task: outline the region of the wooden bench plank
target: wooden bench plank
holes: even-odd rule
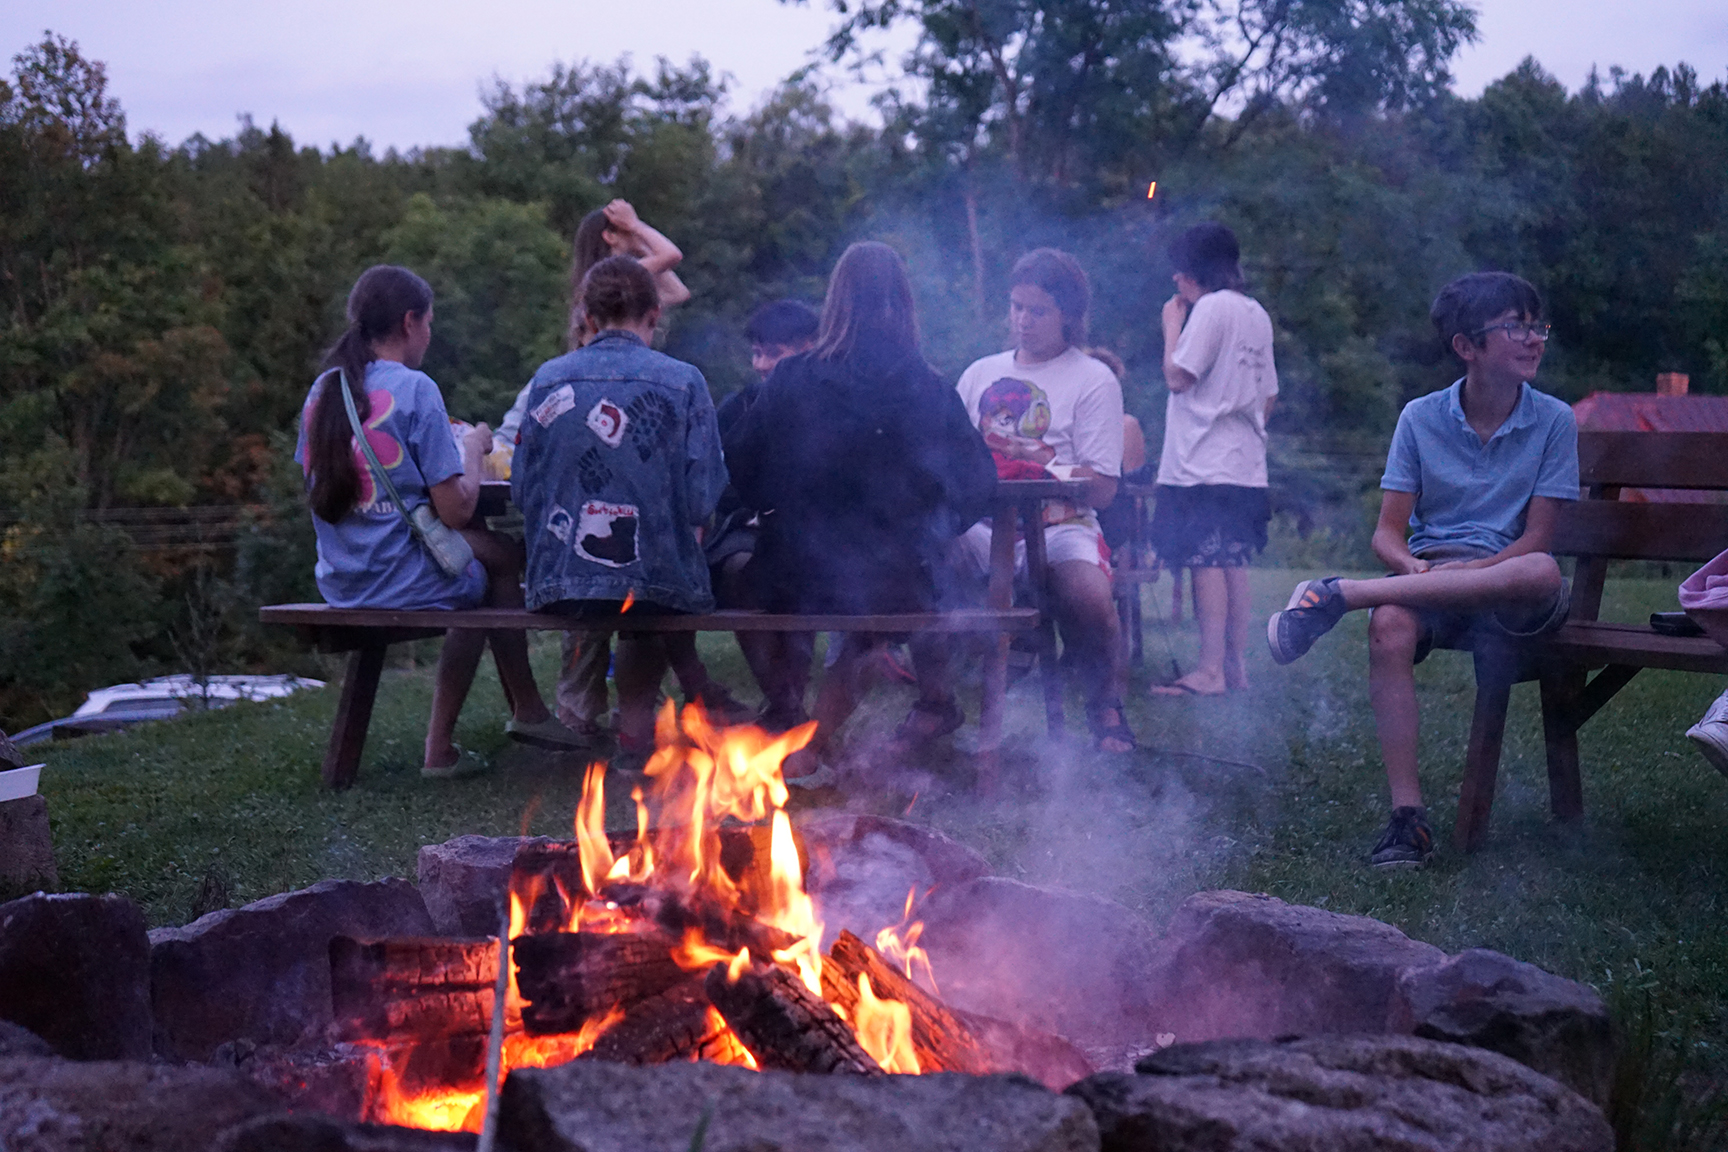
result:
[[[1633,664],[1643,667],[1701,673],[1728,673],[1728,651],[1707,637],[1680,637],[1657,633],[1645,625],[1595,621],[1573,621],[1534,644],[1531,654],[1544,663],[1568,663],[1590,668],[1613,664]]]
[[[741,610],[724,610],[706,614],[669,615],[631,614],[600,618],[562,616],[517,609],[486,608],[456,611],[335,608],[324,604],[290,604],[261,607],[260,622],[333,630],[342,628],[428,630],[435,635],[452,628],[493,630],[686,632],[701,631],[796,632],[829,631],[872,633],[1007,631],[1033,630],[1039,626],[1040,616],[1036,608],[960,609],[944,612],[865,615],[833,614],[778,614]]]
[[[1671,504],[1601,500],[1581,500],[1563,507],[1557,520],[1552,550],[1557,555],[1700,562],[1715,556],[1728,540],[1728,504]]]
[[[1581,483],[1585,486],[1698,489],[1728,489],[1728,454],[1723,451],[1728,436],[1721,433],[1689,433],[1581,431],[1578,438]]]

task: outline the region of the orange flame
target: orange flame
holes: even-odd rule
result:
[[[578,850],[583,881],[587,894],[597,894],[614,867],[614,857],[605,831],[604,764],[596,761],[587,770],[582,795],[578,805],[574,829]]]
[[[911,1039],[911,1009],[901,1001],[879,999],[867,974],[859,973],[857,979],[859,998],[855,1008],[855,1028],[860,1045],[889,1073],[919,1074],[921,1070]]]
[[[907,978],[921,985],[933,994],[939,994],[927,953],[918,943],[924,930],[924,922],[912,920],[916,889],[909,889],[901,922],[897,925],[883,928],[878,933],[875,941],[877,950],[891,961],[901,965]]]
[[[1149,200],[1153,199],[1157,185],[1157,181],[1152,181],[1149,185],[1147,196],[1148,201]]]
[[[635,602],[636,597],[633,589],[628,589],[619,611],[622,614],[628,612]]]

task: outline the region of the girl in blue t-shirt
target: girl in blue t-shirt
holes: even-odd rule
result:
[[[523,606],[521,546],[481,526],[472,526],[483,471],[480,458],[491,449],[491,432],[483,423],[466,433],[458,446],[437,385],[419,369],[430,341],[434,305],[430,285],[407,269],[379,264],[361,274],[346,305],[349,326],[327,355],[324,371],[307,396],[296,459],[303,465],[317,540],[317,582],[327,602],[338,607],[422,609]],[[581,740],[549,714],[533,680],[523,631],[449,630],[438,665],[421,775],[435,779],[470,774],[486,766],[452,741],[455,723],[488,640],[514,715],[505,728],[513,739],[552,748],[581,748]],[[409,528],[403,513],[429,502],[440,520],[466,537],[476,557],[460,575],[447,576]],[[367,441],[407,508],[399,510],[379,483],[356,440],[339,388],[345,375]]]

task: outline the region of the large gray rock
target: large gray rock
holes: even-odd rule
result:
[[[1097,897],[1037,887],[997,877],[987,877],[935,890],[921,911],[927,928],[923,938],[942,997],[950,1005],[1058,1034],[1080,1046],[1102,1068],[1118,1063],[1111,1055],[1138,1046],[1149,1047],[1155,1032],[1151,1001],[1155,935],[1149,925],[1121,905]]]
[[[1325,1036],[1281,1043],[1245,1040],[1175,1046],[1140,1062],[1144,1074],[1100,1073],[1067,1090],[1094,1110],[1104,1152],[1459,1152],[1612,1152],[1614,1134],[1598,1109],[1570,1089],[1494,1052],[1402,1036]]]
[[[172,1060],[206,1061],[226,1041],[244,1039],[260,1044],[320,1044],[332,1017],[328,946],[333,935],[367,938],[432,934],[433,925],[418,891],[405,880],[392,878],[377,882],[325,881],[303,890],[271,897],[240,908],[216,911],[182,927],[151,931],[150,976],[157,1052]]]
[[[222,1131],[255,1116],[280,1110],[281,1106],[270,1094],[232,1071],[164,1066],[135,1062],[88,1062],[11,1058],[0,1060],[0,1148],[13,1152],[203,1152]]]
[[[53,1057],[57,1055],[48,1043],[26,1028],[5,1020],[0,1020],[0,1058],[19,1057]]]
[[[209,1152],[471,1152],[479,1138],[474,1134],[425,1131],[416,1129],[338,1121],[326,1116],[288,1113],[247,1121],[223,1134]]]
[[[676,1064],[641,1068],[595,1061],[578,1061],[555,1069],[517,1071],[510,1074],[502,1094],[499,1138],[516,1152],[641,1152],[648,1149],[686,1150],[707,1108],[712,1110],[703,1152],[1096,1152],[1099,1136],[1089,1111],[1077,1100],[1057,1095],[1022,1077],[945,1074],[875,1077],[802,1075],[702,1064]]]
[[[58,875],[53,855],[51,834],[46,801],[40,794],[0,803],[0,896],[28,893],[37,889],[52,890],[58,887]]]
[[[421,847],[417,861],[417,883],[437,933],[449,936],[497,936],[500,919],[498,907],[507,894],[513,861],[519,848],[525,845],[544,845],[551,842],[545,837],[489,837],[467,834],[439,844]]]
[[[908,822],[866,814],[827,812],[804,819],[796,826],[807,860],[805,887],[818,902],[826,924],[822,947],[830,947],[842,928],[871,943],[879,930],[902,922],[909,892],[921,898],[932,889],[962,885],[989,874],[989,866],[979,855],[935,830]]]
[[[1488,949],[1472,949],[1434,965],[1406,969],[1398,978],[1388,1017],[1388,1030],[1490,1049],[1512,1058],[1571,1087],[1599,1105],[1606,1105],[1613,1075],[1614,1037],[1608,1009],[1595,990]]]
[[[1410,967],[1435,965],[1446,957],[1439,948],[1415,941],[1381,921],[1286,903],[1273,897],[1226,891],[1197,892],[1180,904],[1161,942],[1154,1010],[1159,1030],[1184,1042],[1241,1036],[1268,1039],[1291,1035],[1384,1031],[1392,995],[1400,973]]]
[[[149,945],[144,918],[135,904],[120,895],[36,894],[0,905],[0,1016],[36,1033],[60,1054],[78,1060],[143,1059],[150,1055]]]

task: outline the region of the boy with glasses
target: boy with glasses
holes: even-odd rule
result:
[[[1417,708],[1413,669],[1434,646],[1469,646],[1472,640],[1538,635],[1559,627],[1567,615],[1569,590],[1548,550],[1561,502],[1579,498],[1576,426],[1569,406],[1531,386],[1549,337],[1539,294],[1528,282],[1506,273],[1478,273],[1455,279],[1437,296],[1430,313],[1440,338],[1465,364],[1465,376],[1448,388],[1411,401],[1400,414],[1381,485],[1385,495],[1371,546],[1393,574],[1369,580],[1328,579],[1305,581],[1267,625],[1273,658],[1282,665],[1299,658],[1349,610],[1370,609],[1370,695],[1391,791],[1392,816],[1370,859],[1377,868],[1417,867],[1429,857],[1433,844],[1417,774]]]

